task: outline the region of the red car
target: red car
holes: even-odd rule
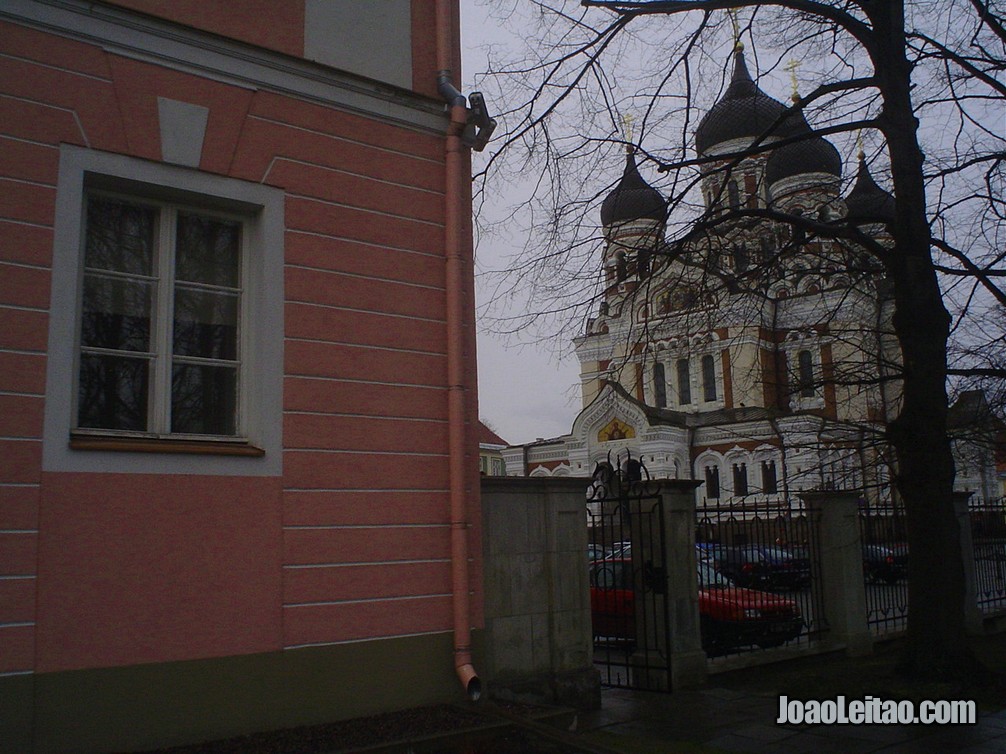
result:
[[[706,561],[697,564],[699,587],[699,607],[703,648],[709,654],[717,654],[732,648],[755,645],[765,648],[778,646],[799,636],[805,626],[799,608],[793,600],[779,595],[735,586]],[[636,637],[636,610],[632,560],[610,559],[591,563],[590,584],[593,630],[594,636],[634,641]],[[646,574],[639,574],[636,582],[646,583]]]

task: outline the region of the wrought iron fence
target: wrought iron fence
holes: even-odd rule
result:
[[[716,574],[712,583],[700,583],[700,614],[703,632],[703,645],[711,658],[787,645],[805,645],[818,638],[826,628],[819,560],[819,537],[813,514],[800,503],[792,504],[779,500],[759,500],[722,505],[701,504],[696,511],[696,538],[701,576],[703,564]]]
[[[595,470],[587,504],[590,551],[589,576],[595,665],[601,673],[601,683],[607,686],[662,691],[670,690],[670,641],[666,594],[666,553],[662,501],[657,483],[650,480],[644,466],[628,456],[620,464],[602,463]]]
[[[969,509],[974,549],[976,587],[978,607],[982,612],[987,614],[1006,610],[1006,497],[991,501],[977,501],[969,503]]]
[[[863,558],[863,566],[867,621],[871,631],[877,635],[904,630],[907,624],[908,606],[908,550],[904,510],[890,501],[869,505],[864,502],[861,506],[859,519]]]

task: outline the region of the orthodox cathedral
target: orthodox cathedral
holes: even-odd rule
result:
[[[892,310],[882,272],[868,246],[890,244],[886,226],[893,218],[894,198],[876,183],[861,152],[852,188],[843,195],[842,159],[834,145],[813,132],[803,115],[764,93],[750,75],[740,46],[734,53],[732,78],[723,96],[701,120],[694,135],[703,207],[683,237],[667,237],[668,201],[642,177],[634,151],[627,152],[623,176],[601,203],[603,290],[598,309],[574,344],[579,361],[583,406],[568,435],[505,449],[507,474],[525,476],[589,476],[598,462],[620,463],[627,455],[643,461],[651,478],[692,478],[704,482],[696,494],[710,504],[749,500],[787,505],[801,489],[855,489],[874,502],[890,498],[891,460],[882,440],[884,424],[899,410],[898,348],[889,324]]]

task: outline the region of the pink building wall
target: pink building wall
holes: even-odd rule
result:
[[[451,610],[444,233],[444,137],[423,129],[263,87],[258,89],[151,60],[135,59],[63,34],[0,16],[0,327],[0,676],[249,654],[375,638],[451,631]],[[72,305],[73,292],[51,296],[53,232],[61,144],[161,161],[158,97],[207,107],[209,113],[198,171],[279,187],[285,192],[282,476],[184,475],[170,473],[173,457],[164,458],[167,473],[94,473],[42,471],[50,305]],[[115,4],[292,56],[303,55],[304,3],[124,0]],[[411,1],[415,94],[401,97],[430,113],[435,107],[433,1]],[[473,579],[476,626],[480,621],[480,580]],[[468,421],[477,421],[473,391]],[[467,374],[474,392],[474,363]],[[476,520],[471,542],[480,541]]]

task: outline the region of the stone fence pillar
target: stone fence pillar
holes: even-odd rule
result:
[[[640,536],[633,531],[633,562],[660,562],[660,558],[645,550],[659,545],[662,537],[665,556],[663,574],[665,582],[656,597],[664,601],[665,612],[657,610],[655,618],[661,621],[666,613],[667,626],[657,626],[652,634],[660,643],[656,646],[650,646],[644,651],[667,658],[670,669],[670,679],[656,677],[661,664],[658,658],[639,656],[634,659],[635,672],[652,674],[645,686],[652,688],[664,688],[668,682],[671,690],[699,686],[705,682],[707,674],[707,656],[702,649],[695,547],[695,502],[694,491],[702,482],[691,480],[658,480],[660,497],[642,497],[642,513],[660,521],[661,529],[657,537]],[[662,506],[662,515],[655,509],[657,505]]]
[[[694,491],[702,482],[692,480],[669,480],[664,483],[665,518],[668,571],[667,594],[672,596],[669,605],[671,654],[672,690],[697,686],[705,682],[707,674],[707,657],[702,647],[698,594],[698,583],[696,559],[696,508]]]
[[[862,543],[859,522],[859,493],[843,491],[810,491],[799,494],[808,509],[809,517],[817,528],[819,548],[816,558],[812,558],[812,577],[819,580],[822,586],[824,616],[828,629],[825,641],[837,647],[843,647],[850,656],[871,654],[874,641],[869,631],[864,580]]]
[[[483,477],[481,483],[484,576],[485,654],[480,672],[487,682],[488,695],[496,698],[594,709],[600,706],[600,676],[594,665],[588,578],[586,492],[591,480],[584,478]]]
[[[954,513],[959,525],[962,564],[964,572],[964,612],[966,629],[969,634],[978,635],[984,633],[984,617],[978,605],[978,591],[974,542],[969,507],[969,501],[974,492],[953,492]]]

